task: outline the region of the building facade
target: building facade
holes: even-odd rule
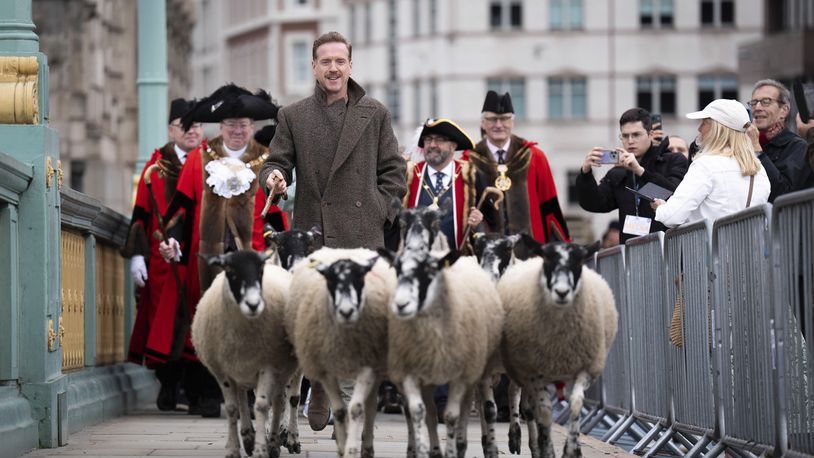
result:
[[[579,209],[573,187],[574,177],[590,147],[618,145],[618,117],[627,109],[638,105],[663,116],[665,132],[693,140],[698,123],[684,119],[684,113],[698,110],[714,98],[747,98],[753,81],[738,76],[738,47],[764,36],[764,13],[762,0],[601,0],[248,0],[243,11],[216,12],[221,2],[199,0],[203,17],[224,21],[220,36],[211,34],[210,53],[195,53],[196,92],[206,93],[226,81],[266,88],[284,104],[311,93],[313,81],[310,71],[311,41],[321,33],[337,29],[353,42],[353,76],[370,94],[390,107],[397,136],[402,144],[409,143],[417,126],[428,117],[447,117],[456,121],[474,137],[478,138],[481,105],[488,89],[511,92],[516,112],[515,133],[538,143],[549,157],[562,204],[568,214],[592,218],[594,235],[600,235],[613,215],[592,215]],[[598,178],[607,170],[596,170]]]

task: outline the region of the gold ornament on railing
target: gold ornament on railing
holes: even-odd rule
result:
[[[2,56],[0,60],[0,124],[39,124],[38,92],[38,75],[39,67],[36,57]]]
[[[56,333],[54,329],[54,324],[52,319],[48,319],[48,326],[47,330],[48,336],[47,338],[48,342],[48,349],[51,353],[57,350],[56,342]]]
[[[57,185],[59,190],[61,190],[63,182],[63,172],[62,167],[61,160],[57,160],[57,167],[56,171],[57,179]]]
[[[51,157],[46,157],[45,171],[46,175],[46,189],[50,189],[53,178],[55,174],[55,170],[53,167]]]

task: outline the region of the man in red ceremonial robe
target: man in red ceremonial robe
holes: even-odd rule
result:
[[[170,239],[159,247],[165,259],[173,258],[187,266],[188,290],[187,298],[192,307],[190,317],[194,316],[194,307],[203,291],[208,288],[220,269],[210,266],[195,254],[210,256],[237,250],[264,250],[263,228],[264,220],[261,215],[267,197],[257,178],[261,166],[268,154],[268,148],[253,140],[254,120],[271,119],[276,116],[277,108],[266,93],[260,90],[255,96],[247,90],[234,85],[226,85],[196,104],[183,118],[184,127],[199,122],[220,122],[220,136],[204,142],[191,153],[178,181],[178,189],[165,215]],[[214,378],[197,360],[187,331],[183,356],[191,361],[187,364],[186,379],[194,384],[194,395],[190,398],[191,408],[206,417],[220,416],[220,390]],[[284,214],[275,206],[266,218],[281,231],[287,229],[287,221]],[[148,340],[148,348],[166,352],[170,350],[172,342],[155,340],[155,349]]]
[[[532,142],[512,134],[514,114],[510,93],[499,96],[495,91],[488,91],[482,110],[481,128],[484,133],[484,137],[469,156],[470,161],[486,184],[495,186],[504,192],[504,199],[497,218],[497,226],[491,230],[508,235],[526,232],[542,243],[551,241],[551,231],[555,229],[563,240],[570,241],[570,235],[558,199],[554,180],[545,154]]]
[[[173,309],[177,302],[176,284],[169,265],[162,260],[159,251],[160,233],[157,216],[163,214],[176,191],[177,180],[188,153],[200,144],[202,137],[201,125],[196,123],[185,131],[181,126],[181,117],[193,104],[183,99],[174,99],[170,107],[168,134],[170,141],[160,149],[156,149],[142,171],[137,190],[127,241],[121,253],[131,259],[131,274],[137,290],[137,312],[128,352],[128,359],[132,362],[153,368],[161,385],[157,401],[158,408],[163,411],[174,410],[176,406],[176,389],[183,372],[182,364],[161,358],[155,359],[146,354],[147,338],[156,321],[156,313],[162,307]],[[155,204],[150,197],[144,176],[149,170]]]

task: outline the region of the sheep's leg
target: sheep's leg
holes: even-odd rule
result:
[[[269,404],[269,398],[271,394],[272,376],[271,372],[267,369],[261,369],[258,374],[257,383],[255,391],[255,401],[254,405],[256,432],[252,438],[253,453],[248,451],[249,447],[246,447],[247,436],[243,436],[244,446],[247,450],[248,455],[260,458],[267,458],[271,456],[275,457],[279,456],[279,448],[276,456],[270,451],[269,444],[266,437],[266,426],[268,418]],[[241,391],[238,402],[241,404],[247,404],[245,391]],[[271,429],[272,441],[272,449],[274,444],[273,442],[276,437],[276,430],[273,426]],[[241,414],[241,423],[244,417]]]
[[[522,411],[527,423],[528,433],[529,437],[528,439],[529,447],[533,457],[540,457],[540,451],[538,445],[538,433],[537,424],[535,420],[535,415],[533,402],[534,396],[532,393],[533,390],[522,388],[520,394]]]
[[[510,454],[520,454],[521,450],[522,436],[522,432],[520,422],[520,408],[521,390],[518,384],[511,380],[509,386],[508,395],[509,393],[510,424],[508,437],[509,437],[508,443]]]
[[[579,421],[584,399],[584,390],[590,386],[591,378],[586,371],[582,371],[577,376],[572,388],[569,401],[570,405],[569,432],[568,437],[565,443],[563,457],[582,457],[579,441],[580,431],[580,423]]]
[[[247,391],[241,388],[237,388],[237,402],[240,424],[240,437],[247,455],[251,455],[254,449],[256,433],[253,426],[249,410]]]
[[[497,415],[497,409],[491,382],[491,375],[486,375],[479,380],[478,385],[478,399],[480,404],[479,408],[481,421],[482,443],[483,452],[485,458],[497,457],[497,449],[495,433],[495,426]]]
[[[238,389],[235,381],[215,375],[222,392],[224,399],[225,409],[227,416],[227,441],[226,445],[227,453],[226,458],[240,458],[241,456],[238,435],[238,419],[239,415],[238,406]]]
[[[374,391],[376,377],[372,368],[364,366],[356,377],[352,396],[348,407],[347,436],[344,451],[346,457],[359,457],[361,454],[361,438],[364,422],[365,424],[365,406],[370,393]]]
[[[440,447],[440,443],[438,435],[438,415],[437,406],[435,402],[435,395],[436,385],[423,385],[421,391],[422,397],[426,410],[426,424],[428,431],[430,446],[430,458],[443,458],[443,454]]]
[[[409,406],[403,406],[403,410],[408,430],[408,438],[407,440],[408,444],[406,454],[406,458],[415,458],[416,453],[415,450],[415,431],[413,425],[412,418],[410,412]],[[402,403],[407,403],[406,396],[402,396]],[[403,394],[403,387],[401,390]]]
[[[461,405],[459,419],[456,430],[456,436],[458,451],[458,457],[463,458],[465,455],[468,443],[467,442],[467,430],[469,414],[472,406],[474,391],[470,388],[466,393]]]
[[[293,453],[297,454],[301,453],[301,444],[299,440],[298,420],[300,397],[300,389],[303,377],[302,371],[298,368],[291,377],[286,388],[286,392],[288,399],[286,414],[282,417],[281,424],[288,418],[288,426],[282,428],[280,442],[284,443],[289,453]]]
[[[334,418],[334,430],[336,437],[337,451],[340,456],[344,456],[345,447],[347,439],[347,425],[348,421],[347,416],[348,411],[342,398],[338,380],[336,377],[329,376],[322,380],[318,380],[323,386],[329,398],[331,408]]]
[[[534,391],[535,401],[535,422],[537,423],[538,435],[537,441],[539,449],[539,453],[542,458],[555,458],[551,434],[552,415],[551,398],[550,394],[547,389],[547,384],[541,379],[537,379],[532,382]]]
[[[407,400],[414,431],[415,447],[415,456],[418,458],[429,458],[429,440],[427,432],[424,426],[426,411],[426,407],[422,399],[419,379],[409,374],[402,383],[404,396]]]
[[[276,373],[270,380],[269,392],[271,399],[271,403],[272,415],[270,424],[275,426],[281,424],[285,415],[285,406],[287,403],[287,395],[285,385],[287,378],[282,374]],[[279,428],[273,427],[270,435],[269,448],[270,454],[272,458],[276,458],[280,456],[280,449],[283,443]]]
[[[458,423],[460,420],[460,413],[462,401],[466,394],[467,386],[460,382],[450,382],[448,398],[444,418],[447,433],[446,444],[446,458],[453,458],[458,457],[458,449],[462,447],[465,449],[465,444],[459,444],[457,434]]]
[[[372,388],[369,393],[365,402],[365,409],[364,428],[362,432],[362,458],[374,458],[374,430],[375,418],[377,414],[378,398],[378,387],[382,380],[377,376],[373,383]]]

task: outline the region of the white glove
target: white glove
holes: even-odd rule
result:
[[[180,262],[181,254],[180,245],[178,241],[171,237],[165,242],[161,242],[159,246],[159,250],[163,258],[168,262],[172,259],[176,262]]]
[[[147,268],[145,263],[144,256],[140,255],[134,255],[131,259],[130,267],[131,273],[132,278],[135,285],[139,287],[144,287],[146,282],[148,278]]]

